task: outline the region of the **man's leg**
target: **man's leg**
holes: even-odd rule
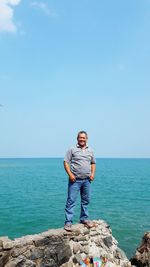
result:
[[[66,204],[65,212],[67,213],[65,213],[66,219],[65,224],[72,224],[73,217],[74,213],[74,207],[75,207],[78,194],[78,193],[80,189],[80,183],[79,185],[78,181],[72,182],[69,181],[68,186],[68,196]]]
[[[90,179],[87,179],[83,180],[82,186],[80,190],[81,198],[81,207],[80,222],[82,222],[86,220],[88,220],[88,205],[90,201],[91,189],[91,184],[89,180]]]

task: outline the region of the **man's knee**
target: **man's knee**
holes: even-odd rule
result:
[[[84,203],[82,204],[88,205],[90,202],[90,197],[84,197],[81,199],[81,203]]]
[[[75,205],[76,201],[76,199],[70,198],[67,199],[66,207],[69,207]]]

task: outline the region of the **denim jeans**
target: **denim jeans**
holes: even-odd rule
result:
[[[71,223],[73,222],[74,208],[76,204],[77,198],[79,192],[80,190],[81,202],[81,206],[80,221],[83,221],[88,219],[88,210],[87,208],[90,201],[91,187],[91,182],[88,177],[85,179],[76,179],[76,181],[75,182],[71,182],[69,179],[68,188],[68,197],[67,199],[65,211],[66,219],[65,223]]]

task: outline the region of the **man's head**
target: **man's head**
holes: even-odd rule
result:
[[[88,138],[87,132],[85,131],[80,131],[77,136],[78,145],[80,145],[80,147],[86,147]]]

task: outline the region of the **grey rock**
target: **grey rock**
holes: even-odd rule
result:
[[[89,240],[89,236],[85,235],[86,236],[81,236],[81,235],[77,237],[75,237],[72,239],[76,242],[82,241],[85,241]]]
[[[74,267],[73,261],[69,261],[69,262],[63,264],[59,267]]]
[[[98,247],[101,247],[102,243],[102,239],[98,236],[97,238],[93,239],[93,240]]]
[[[134,256],[133,257],[132,259],[131,257],[131,264],[136,266],[139,267],[150,267],[150,232],[146,232],[143,237],[142,240],[141,244],[137,249]]]
[[[45,259],[40,263],[39,267],[58,267],[57,263],[53,260],[55,259]]]
[[[50,242],[49,238],[47,237],[40,237],[40,238],[35,240],[34,242],[36,246],[45,246],[49,244]]]
[[[28,252],[29,247],[28,246],[25,246],[21,247],[14,247],[11,251],[10,255],[13,257],[19,257],[17,256],[24,254],[27,250]]]
[[[91,231],[90,236],[93,236],[91,237],[96,236],[97,236],[97,231],[93,230],[95,231]]]
[[[85,259],[87,255],[90,256],[100,257],[101,256],[107,255],[108,258],[112,260],[112,266],[117,264],[121,267],[129,267],[129,262],[122,251],[117,247],[117,242],[112,235],[109,227],[104,221],[100,220],[95,222],[97,226],[91,229],[86,228],[84,225],[80,224],[73,225],[73,231],[69,233],[63,229],[51,229],[40,234],[24,236],[25,237],[17,238],[12,241],[8,237],[4,237],[0,238],[0,267],[70,267],[79,266],[79,262],[81,259]]]
[[[26,260],[24,256],[20,255],[18,258],[11,260],[5,265],[3,266],[8,267],[22,267],[27,266],[25,264],[25,260]]]
[[[113,256],[114,254],[114,257],[118,258],[116,259],[126,260],[124,261],[128,260],[126,255],[124,251],[117,247],[116,250],[115,249]]]
[[[89,246],[84,246],[83,248],[83,252],[88,255],[89,253]]]
[[[74,243],[73,248],[73,253],[76,254],[81,251],[81,245],[78,243]]]
[[[35,247],[31,249],[30,250],[29,254],[28,256],[25,252],[24,254],[25,256],[34,261],[40,258],[43,258],[44,256],[44,250],[39,248],[35,248]]]
[[[108,235],[110,236],[106,236],[106,237],[102,239],[105,245],[109,248],[113,245],[112,238],[112,236]]]
[[[3,247],[6,251],[6,249],[10,249],[13,248],[13,247],[15,243],[14,241],[3,241]]]
[[[89,241],[82,241],[79,243],[83,246],[85,246],[89,244]]]
[[[58,264],[59,266],[68,261],[69,261],[70,257],[72,256],[72,252],[69,245],[67,245],[65,246],[60,248],[59,247],[57,251],[58,259]]]
[[[3,241],[12,241],[7,237],[9,236],[4,236],[0,237],[0,243],[2,246]]]
[[[90,230],[86,228],[84,228],[82,232],[83,235],[88,235],[90,232]]]
[[[0,252],[0,267],[6,266],[4,265],[8,262],[9,258],[9,253],[7,252]]]
[[[24,264],[24,266],[29,267],[36,267],[36,263],[33,262],[29,260],[26,260]]]
[[[82,260],[81,254],[78,254],[74,256],[73,259],[73,263],[75,263],[75,264],[80,262],[80,260]]]

